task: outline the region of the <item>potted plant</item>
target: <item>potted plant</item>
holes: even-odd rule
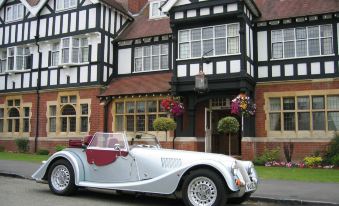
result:
[[[163,117],[158,117],[160,118],[156,118],[153,123],[153,128],[157,131],[165,131],[166,133],[166,142],[167,140],[167,131],[174,130],[175,130],[177,125],[176,125],[175,121],[171,118]]]
[[[219,120],[217,128],[219,132],[226,134],[228,134],[229,140],[229,155],[231,155],[231,136],[232,134],[236,134],[239,130],[240,125],[239,124],[238,120],[234,117],[230,116],[228,116]]]

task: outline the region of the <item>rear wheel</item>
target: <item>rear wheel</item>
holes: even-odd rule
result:
[[[222,206],[226,204],[227,200],[227,192],[226,187],[228,186],[224,184],[225,181],[217,174],[215,172],[205,169],[200,169],[191,172],[185,179],[183,184],[182,191],[182,195],[185,205],[190,206],[196,206],[200,205],[209,206]]]
[[[50,190],[54,193],[58,195],[70,195],[74,193],[77,189],[74,179],[74,171],[72,166],[67,160],[61,159],[62,160],[58,160],[52,164],[48,172],[48,182]]]

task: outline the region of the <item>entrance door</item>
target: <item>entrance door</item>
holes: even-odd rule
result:
[[[219,133],[217,129],[218,121],[223,118],[227,116],[231,116],[230,110],[229,109],[225,109],[223,110],[213,110],[212,121],[212,148],[211,148],[213,153],[225,154],[228,155],[229,153],[229,136],[225,134]],[[231,135],[231,154],[234,155],[240,155],[240,132],[237,134]]]
[[[212,110],[208,108],[205,108],[205,152],[212,152]]]

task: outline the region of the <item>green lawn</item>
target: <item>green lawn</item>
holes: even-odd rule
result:
[[[47,155],[38,155],[32,154],[14,153],[4,152],[0,152],[0,160],[10,160],[23,161],[30,162],[41,163],[41,161],[46,160],[50,157]]]
[[[256,169],[260,179],[267,180],[265,179],[286,180],[298,181],[311,182],[332,182],[339,183],[339,170],[337,169],[322,169],[300,168],[291,168],[273,167],[255,166]]]

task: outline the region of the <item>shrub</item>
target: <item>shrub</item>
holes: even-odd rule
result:
[[[331,158],[331,164],[336,166],[339,167],[339,154],[336,155]]]
[[[322,157],[309,156],[311,157],[306,157],[304,158],[304,162],[307,167],[315,167],[321,165],[322,161],[323,161]]]
[[[177,126],[174,120],[170,118],[160,117],[161,118],[156,118],[153,123],[153,128],[157,131],[167,131],[176,129],[176,125]]]
[[[49,151],[45,149],[41,149],[37,151],[37,155],[48,155],[49,153]]]
[[[253,160],[253,163],[257,165],[265,165],[266,162],[271,162],[279,160],[280,154],[280,148],[277,148],[273,149],[265,149],[264,153],[261,155],[257,157]]]
[[[332,139],[329,145],[329,147],[327,151],[324,156],[324,161],[322,161],[326,164],[332,164],[332,160],[337,158],[335,157],[338,156],[339,156],[339,133],[336,133],[335,137]]]
[[[2,145],[0,145],[0,152],[4,152],[5,151],[5,147]]]
[[[20,153],[23,153],[28,152],[29,148],[29,139],[27,138],[19,138],[15,140],[15,143]]]
[[[66,148],[64,145],[57,145],[56,144],[55,149],[57,152],[61,151]]]

